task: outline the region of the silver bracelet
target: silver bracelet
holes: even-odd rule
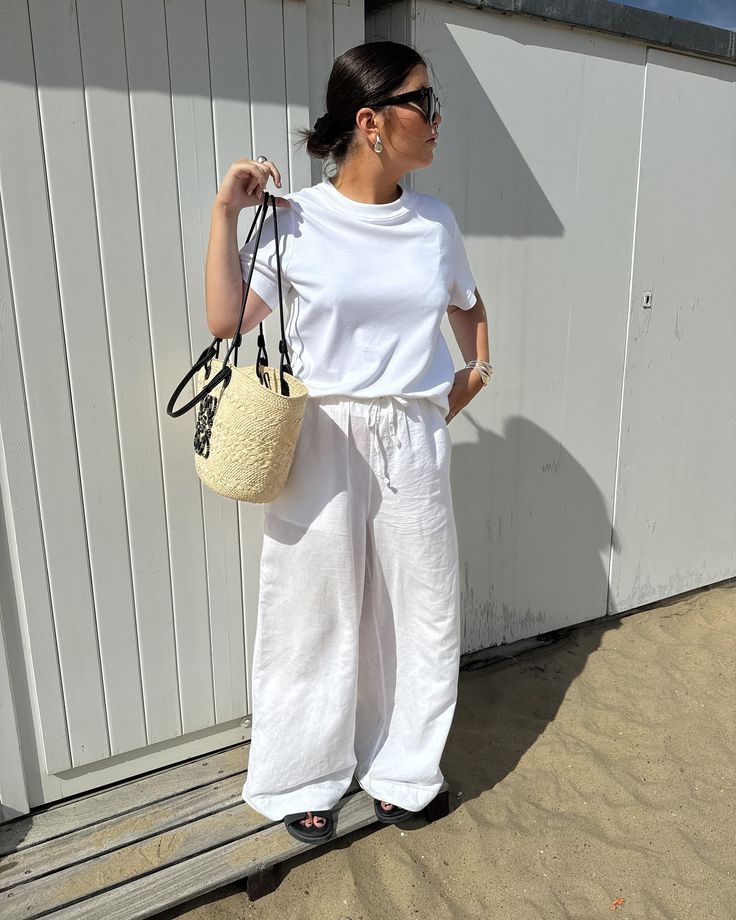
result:
[[[478,359],[474,359],[466,362],[466,368],[472,368],[477,370],[481,377],[484,387],[488,385],[491,376],[493,372],[492,366],[487,362]]]

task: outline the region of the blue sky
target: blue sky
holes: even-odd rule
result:
[[[626,0],[626,5],[674,16],[726,29],[736,30],[736,0]]]

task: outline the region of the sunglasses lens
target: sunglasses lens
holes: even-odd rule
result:
[[[425,114],[429,121],[431,119],[433,111],[433,105],[431,92],[427,92],[424,96],[422,100],[422,107]]]

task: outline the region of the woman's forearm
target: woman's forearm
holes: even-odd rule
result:
[[[484,305],[476,287],[476,302],[471,309],[465,310],[458,308],[448,310],[448,319],[461,352],[465,361],[476,359],[489,362],[488,322]]]
[[[242,305],[243,281],[237,238],[238,211],[230,210],[215,202],[212,209],[210,231],[205,268],[205,293],[207,326],[213,335],[224,338],[233,336]]]

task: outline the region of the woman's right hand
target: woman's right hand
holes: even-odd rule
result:
[[[263,190],[271,176],[277,187],[281,187],[281,177],[279,171],[271,161],[259,162],[244,158],[236,161],[230,166],[217,192],[215,202],[226,210],[237,213],[244,208],[263,204]],[[276,206],[290,206],[290,199],[274,196]]]

